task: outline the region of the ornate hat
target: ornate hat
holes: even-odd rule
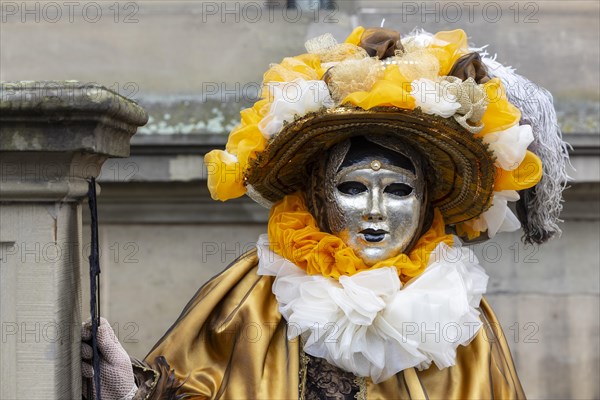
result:
[[[531,83],[468,45],[466,34],[461,30],[431,34],[417,31],[401,39],[398,32],[381,28],[367,29],[359,27],[341,44],[328,34],[306,42],[307,54],[286,58],[279,64],[273,64],[265,74],[262,98],[251,108],[241,111],[241,123],[231,132],[225,151],[213,150],[204,157],[209,172],[208,186],[214,199],[223,201],[247,194],[266,207],[289,194],[306,189],[311,164],[337,143],[354,136],[388,136],[406,144],[420,153],[427,163],[429,199],[442,213],[446,225],[453,226],[460,235],[473,240],[483,232],[490,238],[498,232],[518,229],[520,224],[506,203],[522,198],[519,216],[524,225],[527,240],[542,243],[560,230],[556,224],[561,207],[561,192],[566,182],[565,164],[568,156],[556,122],[551,96],[541,87],[537,94],[537,106],[523,106],[523,102],[531,101],[531,91],[520,101],[518,84]],[[507,93],[505,83],[514,93]]]

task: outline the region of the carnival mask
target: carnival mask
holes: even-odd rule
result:
[[[403,155],[368,143],[357,146],[353,144],[335,175],[327,196],[331,204],[327,213],[327,222],[332,233],[338,236],[368,265],[373,265],[380,261],[393,257],[406,250],[420,232],[424,192],[424,180],[412,161]]]

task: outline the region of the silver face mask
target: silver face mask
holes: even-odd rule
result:
[[[375,154],[339,170],[333,177],[333,184],[326,189],[328,202],[327,209],[327,222],[332,233],[340,237],[366,264],[370,266],[404,252],[419,232],[422,214],[424,191],[424,180],[417,166],[416,173],[381,160]],[[334,152],[329,162],[339,166],[342,162],[338,159],[347,153],[349,145],[347,144],[340,149]]]

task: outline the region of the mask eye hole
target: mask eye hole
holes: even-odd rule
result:
[[[353,181],[347,181],[349,182],[344,182],[338,185],[337,188],[341,193],[349,195],[356,195],[368,191],[367,187],[363,184],[359,182]]]
[[[384,189],[384,193],[392,194],[392,195],[400,197],[404,197],[409,195],[413,192],[413,188],[410,186],[406,184],[402,183],[394,183],[389,185]]]

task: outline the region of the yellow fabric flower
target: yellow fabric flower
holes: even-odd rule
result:
[[[226,151],[214,150],[205,155],[204,162],[208,170],[207,185],[213,199],[224,201],[244,195],[246,191],[243,180],[243,173],[247,166],[250,159],[254,157],[256,153],[264,150],[267,142],[258,128],[258,124],[268,110],[269,106],[268,99],[257,101],[253,107],[241,111],[241,123],[233,129],[229,136],[226,146]]]
[[[366,110],[379,106],[394,106],[405,109],[415,109],[415,99],[410,95],[411,87],[410,82],[403,76],[397,66],[388,66],[385,71],[382,79],[376,82],[369,91],[361,91],[352,93],[343,100],[342,104],[349,103]]]
[[[540,180],[542,176],[542,163],[538,156],[531,152],[527,151],[524,159],[516,169],[511,171],[507,171],[497,167],[494,185],[494,191],[511,190],[521,190],[530,188],[536,185]]]
[[[393,266],[397,268],[401,280],[405,282],[423,272],[428,263],[430,254],[439,243],[443,242],[450,246],[453,242],[453,236],[445,234],[445,226],[441,213],[436,208],[432,226],[417,242],[413,249],[407,254],[402,254],[380,262],[371,267],[367,266],[340,238],[332,234],[322,232],[319,228],[316,221],[307,209],[302,196],[298,194],[292,194],[285,197],[272,207],[268,227],[268,232],[271,250],[292,262],[310,275],[321,275],[337,279],[343,275],[351,276],[358,272],[377,268]]]
[[[298,56],[284,58],[281,63],[272,65],[263,76],[263,84],[271,82],[291,82],[296,79],[313,80],[319,80],[325,72],[321,66],[321,62],[317,54],[303,54]]]
[[[229,153],[221,150],[213,150],[205,155],[204,160],[208,172],[207,181],[207,185],[213,199],[224,201],[244,195],[246,191],[243,182],[243,170],[235,157]]]
[[[236,155],[243,171],[245,169],[250,158],[255,156],[256,153],[264,150],[267,141],[258,128],[258,124],[262,119],[267,111],[270,103],[266,100],[259,100],[252,108],[246,109],[241,112],[241,122],[230,134],[226,147],[227,151],[232,154]]]
[[[519,109],[508,101],[505,88],[499,78],[494,78],[484,84],[484,89],[488,99],[489,103],[481,121],[485,127],[475,136],[480,137],[488,133],[505,130],[519,123],[521,117],[521,113]]]
[[[345,41],[345,43],[347,43],[352,44],[358,46],[360,42],[360,40],[362,36],[365,31],[365,27],[360,26],[356,28],[355,28]]]
[[[445,76],[449,74],[455,62],[462,56],[468,53],[468,43],[466,34],[461,28],[456,30],[439,32],[434,35],[431,42],[428,47],[438,59],[440,63],[440,76]]]

